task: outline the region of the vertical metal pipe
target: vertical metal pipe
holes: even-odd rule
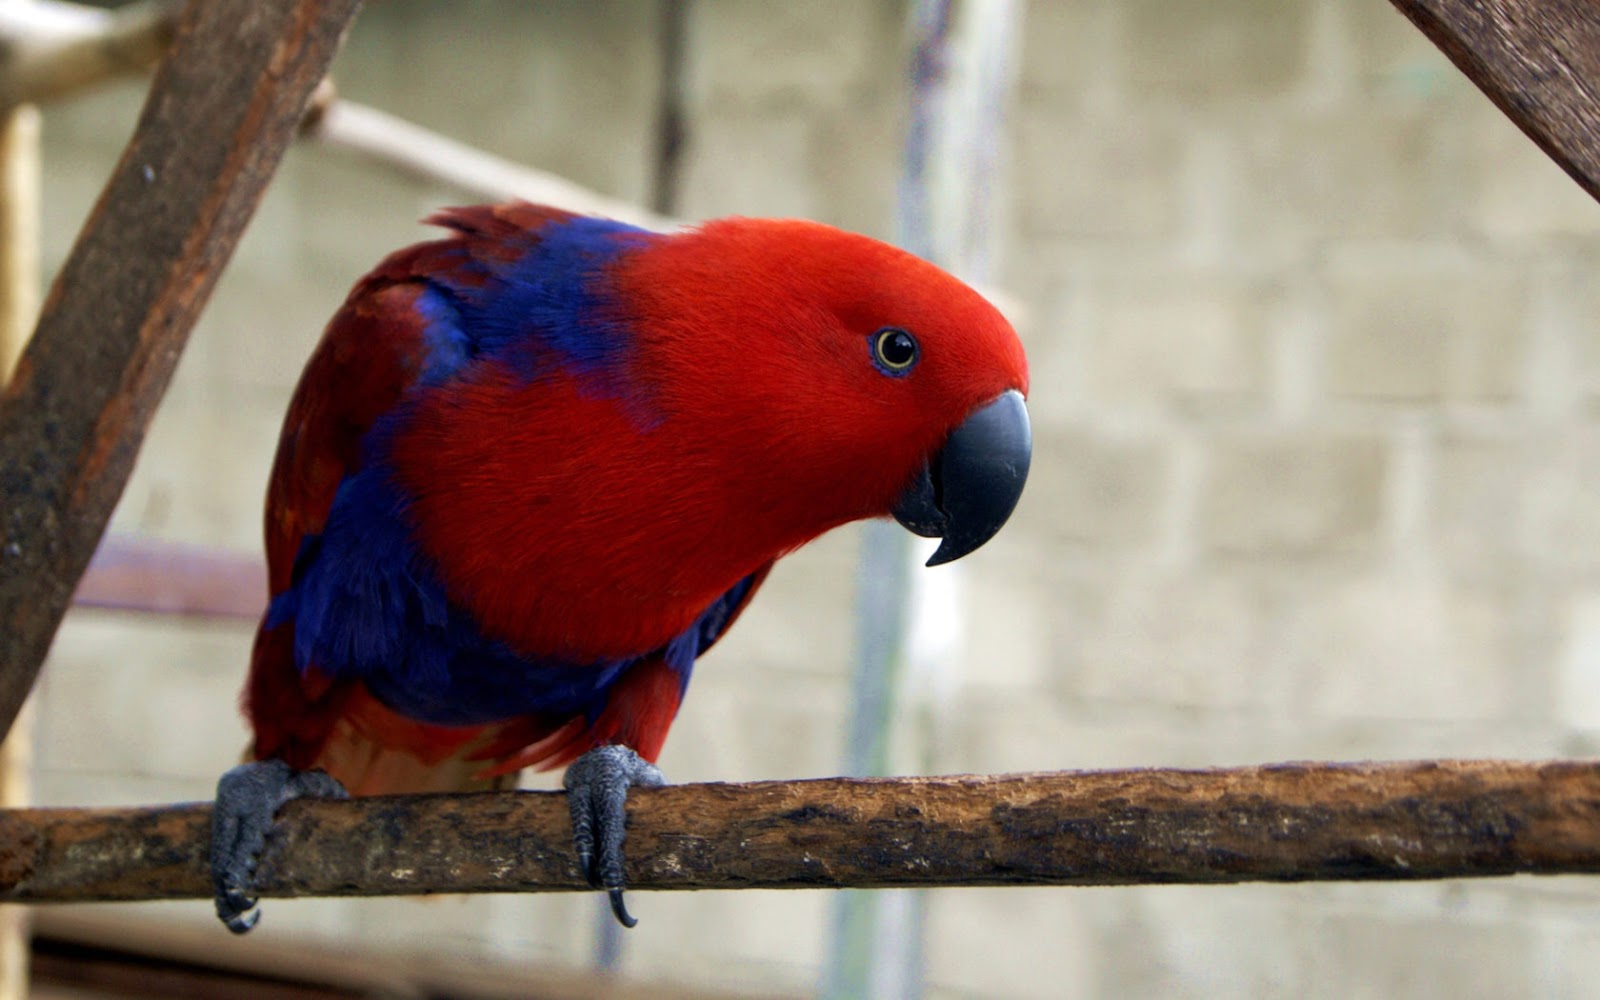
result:
[[[910,6],[909,118],[897,191],[896,241],[903,247],[969,280],[987,280],[992,257],[994,194],[1004,108],[1010,93],[1020,4],[1013,0],[913,0]],[[852,679],[852,710],[844,766],[849,775],[875,775],[930,768],[943,713],[940,694],[949,690],[961,630],[960,567],[941,567],[936,578],[919,568],[929,549],[890,523],[875,521],[865,528],[855,611],[857,650]],[[830,953],[821,994],[827,997],[915,998],[924,992],[925,897],[919,891],[843,892],[835,906]],[[936,621],[944,630],[941,642],[927,642],[923,631]]]

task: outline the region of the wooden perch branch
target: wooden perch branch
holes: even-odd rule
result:
[[[0,402],[0,733],[4,735],[27,694],[74,589],[127,480],[137,449],[190,330],[252,212],[358,6],[357,0],[263,0],[249,4],[191,3],[157,75],[136,131],[44,303],[35,334]]]
[[[1593,196],[1600,200],[1600,6],[1590,0],[1392,0],[1507,116]]]
[[[1401,879],[1600,872],[1600,763],[1460,761],[1392,764],[1299,764],[1212,770],[1145,770],[1001,776],[706,784],[635,790],[630,800],[627,880],[638,889],[1067,885]],[[292,802],[284,808],[260,869],[260,888],[266,896],[365,895],[574,890],[587,888],[576,869],[563,795],[529,792]],[[54,902],[208,897],[209,805],[134,809],[31,809],[0,813],[0,901]]]

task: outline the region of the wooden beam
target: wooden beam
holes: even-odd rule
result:
[[[1600,762],[1457,761],[1389,764],[1297,764],[1211,770],[1144,770],[973,777],[858,779],[687,785],[635,790],[630,797],[626,877],[638,889],[1070,885],[1448,878],[1515,874],[1600,873]],[[562,793],[512,792],[289,802],[258,870],[264,896],[382,895],[587,889],[573,857],[567,808]],[[0,813],[0,900],[51,902],[209,897],[210,806],[193,804],[135,809],[31,809]]]
[[[1595,198],[1600,199],[1600,5],[1591,0],[1392,0],[1505,114]]]
[[[110,533],[105,536],[81,579],[73,599],[74,605],[119,611],[259,621],[268,602],[266,564],[258,554],[192,546],[147,537]]]
[[[132,139],[44,302],[37,330],[0,402],[0,735],[7,731],[36,675],[77,582],[123,489],[151,415],[170,378],[185,340],[297,126],[312,90],[324,75],[358,6],[358,0],[259,0],[250,4],[190,3],[156,77]]]

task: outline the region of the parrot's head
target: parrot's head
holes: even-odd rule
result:
[[[792,547],[839,524],[866,517],[892,516],[916,534],[943,539],[928,565],[950,562],[982,546],[1003,526],[1019,499],[1030,464],[1031,433],[1024,401],[1028,386],[1026,359],[1018,336],[998,310],[970,287],[926,261],[876,240],[810,222],[733,218],[671,236],[626,267],[628,298],[652,320],[638,327],[645,369],[634,374],[651,389],[655,407],[693,429],[706,452],[725,462],[719,474],[784,533],[778,544]]]

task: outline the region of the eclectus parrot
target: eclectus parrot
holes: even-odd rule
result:
[[[429,219],[451,233],[394,253],[356,285],[311,356],[288,410],[268,489],[265,527],[271,598],[256,637],[243,705],[254,730],[253,757],[219,782],[212,860],[219,916],[239,933],[255,924],[251,877],[277,807],[293,796],[447,791],[510,785],[520,768],[564,766],[579,861],[623,922],[621,849],[627,788],[662,783],[654,764],[698,658],[734,623],[777,559],[830,529],[858,519],[892,516],[917,534],[943,539],[929,565],[952,561],[983,545],[1004,524],[1019,498],[1030,461],[1026,358],[1011,325],[981,295],[932,265],[884,243],[807,221],[728,218],[666,235],[524,202],[445,210]]]

